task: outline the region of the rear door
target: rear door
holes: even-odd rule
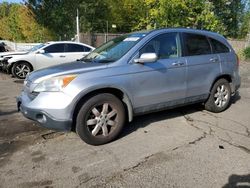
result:
[[[221,42],[213,38],[209,38],[209,39],[211,43],[213,48],[213,52],[219,56],[220,58],[220,59],[222,70],[225,74],[233,74],[233,70],[235,70],[235,66],[236,66],[235,62],[235,57],[236,57],[234,52],[230,52],[232,51],[225,45]]]
[[[218,55],[212,53],[212,47],[207,37],[204,35],[192,33],[183,33],[184,53],[187,60],[187,85],[186,102],[191,102],[205,99],[208,97],[211,85],[216,77],[220,72],[220,60]]]
[[[77,44],[67,43],[66,46],[65,50],[67,59],[67,62],[77,61],[75,60],[80,59],[82,58],[86,55],[91,51],[91,49],[83,45]]]

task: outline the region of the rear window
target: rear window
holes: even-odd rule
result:
[[[186,50],[186,56],[190,56],[203,55],[210,54],[212,53],[212,49],[211,48],[208,40],[206,36],[202,35],[192,34],[188,33],[184,33],[184,42]]]
[[[210,38],[211,43],[213,47],[213,52],[216,53],[226,53],[230,52],[229,48],[227,46],[220,42],[214,39]]]

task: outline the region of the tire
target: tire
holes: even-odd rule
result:
[[[32,68],[30,64],[25,62],[19,62],[15,63],[12,67],[11,72],[13,76],[19,79],[25,79],[28,73],[30,73],[32,70]]]
[[[121,132],[124,125],[125,119],[125,110],[122,102],[118,98],[111,94],[103,93],[104,94],[99,94],[92,97],[87,100],[80,109],[76,119],[76,132],[83,141],[91,145],[102,145],[114,140]]]
[[[230,103],[231,95],[231,89],[229,83],[226,79],[219,79],[219,80],[215,82],[211,90],[210,95],[208,99],[205,104],[205,109],[212,112],[217,113],[221,112],[228,108]]]

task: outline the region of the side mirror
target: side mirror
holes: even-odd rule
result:
[[[45,52],[45,50],[41,49],[42,50],[38,50],[37,53],[38,54],[44,54]]]
[[[144,53],[139,57],[141,58],[135,59],[134,58],[134,62],[137,63],[151,63],[155,62],[158,58],[156,54],[157,53]]]

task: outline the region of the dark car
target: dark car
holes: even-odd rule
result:
[[[3,41],[1,44],[0,42],[0,52],[7,52],[9,50],[6,49],[6,45]]]

